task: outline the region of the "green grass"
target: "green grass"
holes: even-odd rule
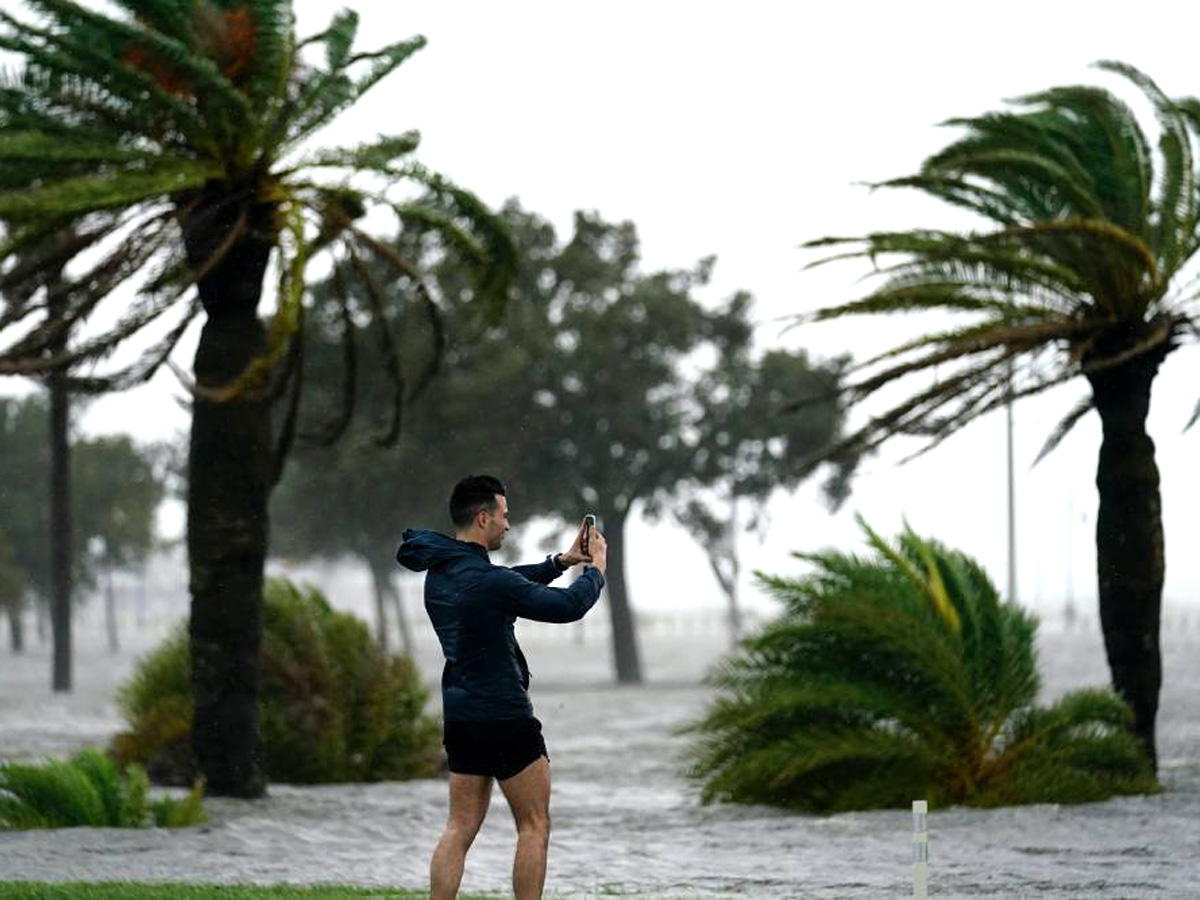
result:
[[[280,900],[349,900],[353,898],[387,900],[415,900],[428,897],[428,892],[389,888],[369,888],[334,886],[310,887],[284,886],[218,886],[171,884],[103,883],[70,883],[54,884],[35,882],[0,882],[0,900],[158,900],[163,897],[172,900]],[[462,900],[493,900],[504,895],[489,894],[461,894]]]

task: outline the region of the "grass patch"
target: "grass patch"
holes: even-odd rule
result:
[[[0,882],[0,900],[159,900],[164,897],[173,900],[342,900],[374,898],[378,900],[424,900],[429,892],[390,888],[369,888],[338,886],[301,887],[284,885],[272,886],[221,886],[178,884],[100,883],[80,883]],[[495,900],[503,894],[460,894],[461,900]]]

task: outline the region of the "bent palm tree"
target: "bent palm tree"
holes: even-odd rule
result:
[[[1110,691],[1088,690],[1069,693],[1047,708],[1033,706],[1039,687],[1034,647],[1035,619],[1018,607],[1002,602],[983,570],[969,557],[906,531],[893,546],[864,526],[874,559],[833,552],[796,555],[815,564],[814,573],[796,580],[759,576],[765,586],[787,606],[783,617],[752,638],[710,680],[724,690],[702,719],[686,729],[699,736],[691,748],[691,776],[703,780],[705,801],[764,802],[818,812],[903,806],[923,796],[936,806],[963,803],[983,806],[1044,802],[1081,802],[1156,789],[1149,765],[1129,727],[1133,719],[1127,706]]]
[[[73,260],[83,265],[60,295],[39,292],[0,311],[0,374],[34,374],[70,364],[98,362],[134,332],[157,327],[153,342],[132,365],[71,380],[73,390],[114,390],[145,382],[163,364],[201,308],[206,313],[194,364],[193,422],[189,460],[188,535],[197,755],[211,793],[256,796],[264,791],[256,715],[257,667],[267,526],[267,496],[293,438],[303,373],[301,344],[306,262],[320,250],[359,260],[360,247],[389,259],[436,319],[436,309],[411,264],[363,231],[358,222],[376,207],[434,228],[479,263],[478,300],[494,313],[503,303],[512,254],[504,230],[475,197],[408,159],[419,141],[416,132],[388,135],[361,146],[305,151],[309,139],[425,44],[420,36],[365,53],[352,52],[358,17],[344,10],[323,33],[296,41],[290,0],[117,0],[127,18],[112,18],[66,0],[28,0],[40,19],[30,22],[0,11],[0,47],[24,57],[24,70],[0,82],[0,218],[14,224],[0,247],[0,290],[35,276],[37,268]],[[373,282],[369,290],[396,400],[382,439],[397,438],[402,401],[416,389],[400,365],[382,290]],[[56,353],[56,341],[79,321],[96,320],[95,309],[122,283],[136,290],[111,327]],[[277,311],[267,328],[256,315],[265,277],[273,265]],[[354,395],[353,346],[346,349],[348,410]],[[277,399],[287,410],[277,436],[272,430],[270,408]],[[49,239],[72,224],[75,239],[56,245]],[[319,437],[336,438],[348,414]]]
[[[1096,479],[1099,492],[1097,539],[1100,614],[1114,687],[1134,710],[1137,732],[1156,762],[1155,723],[1162,675],[1159,639],[1164,560],[1159,483],[1153,444],[1145,429],[1152,383],[1162,361],[1196,326],[1188,307],[1197,299],[1197,280],[1186,281],[1184,270],[1200,248],[1200,179],[1194,155],[1200,132],[1200,100],[1170,100],[1145,74],[1111,61],[1099,65],[1134,82],[1151,102],[1160,132],[1156,155],[1130,106],[1106,89],[1084,86],[1056,88],[1016,100],[1016,110],[950,121],[967,133],[927,160],[917,175],[886,182],[885,186],[915,188],[988,219],[993,227],[972,233],[918,230],[816,240],[807,247],[850,246],[832,259],[899,257],[876,271],[877,286],[862,298],[803,317],[813,322],[851,315],[937,310],[974,316],[970,323],[908,342],[857,366],[858,378],[844,388],[848,403],[859,403],[903,377],[932,370],[934,379],[851,434],[833,450],[866,452],[896,433],[924,436],[932,448],[962,426],[1013,398],[1027,397],[1082,375],[1092,390],[1054,430],[1041,453],[1048,453],[1087,411],[1096,409],[1104,427]]]

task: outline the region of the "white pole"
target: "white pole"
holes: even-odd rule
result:
[[[914,832],[913,837],[913,859],[914,871],[913,894],[914,900],[925,900],[928,896],[927,874],[928,860],[927,801],[919,800],[912,803],[913,821]]]

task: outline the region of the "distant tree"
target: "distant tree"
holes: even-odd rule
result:
[[[89,565],[103,581],[109,648],[115,652],[119,647],[113,576],[116,571],[131,569],[141,565],[156,545],[156,514],[166,492],[165,451],[155,446],[138,448],[127,434],[90,438],[77,445],[74,478],[85,487],[75,514],[80,538],[88,542],[80,552],[86,555]]]
[[[626,575],[626,526],[636,505],[651,516],[659,514],[667,498],[694,473],[695,441],[688,429],[693,420],[685,362],[703,347],[713,347],[715,333],[745,308],[740,298],[710,313],[693,294],[708,281],[713,259],[703,260],[690,270],[639,272],[639,243],[634,223],[609,224],[593,214],[577,213],[571,240],[517,279],[521,290],[529,293],[523,308],[528,320],[510,324],[510,335],[530,348],[528,413],[515,423],[527,447],[520,457],[521,497],[572,524],[585,512],[596,512],[609,543],[607,585],[616,676],[622,684],[642,681],[642,669]],[[531,229],[545,238],[546,226],[531,220],[522,226],[509,220],[518,246]]]
[[[608,601],[613,621],[615,671],[621,681],[640,681],[641,672],[624,565],[625,526],[635,502],[651,517],[677,510],[702,487],[736,489],[749,497],[765,497],[777,485],[792,486],[804,475],[800,460],[837,435],[840,418],[832,405],[786,413],[789,388],[808,383],[829,393],[841,364],[811,365],[803,354],[771,353],[755,364],[750,357],[750,297],[741,293],[717,310],[707,311],[691,294],[708,278],[709,260],[686,272],[638,273],[638,243],[633,224],[609,225],[595,216],[578,215],[574,240],[562,246],[549,223],[512,201],[503,212],[519,253],[513,292],[503,324],[489,325],[472,314],[471,286],[452,254],[428,264],[442,309],[447,365],[406,410],[405,433],[396,449],[382,452],[353,426],[347,439],[330,451],[300,449],[275,498],[276,548],[285,555],[356,556],[373,568],[380,626],[396,537],[405,526],[445,523],[448,488],[466,473],[491,472],[506,479],[515,522],[546,516],[574,525],[587,510],[597,512],[609,538]],[[318,373],[339,356],[330,339],[346,335],[346,324],[332,320],[312,329],[305,362]],[[371,362],[372,344],[355,328],[365,402],[376,394],[382,368]],[[340,403],[335,380],[316,378],[325,386],[309,396],[312,413],[330,415]],[[703,349],[720,358],[699,380],[685,364]],[[397,305],[398,332],[409,333],[402,319],[419,311]],[[406,243],[400,248],[408,258],[424,259],[419,248]],[[400,357],[419,358],[419,341]],[[351,285],[351,300],[366,302]]]
[[[763,530],[766,503],[777,490],[792,490],[812,472],[811,457],[841,436],[843,419],[835,398],[845,359],[814,364],[805,351],[772,350],[753,360],[748,315],[750,297],[741,296],[721,346],[718,361],[695,382],[695,402],[699,412],[694,426],[697,433],[692,496],[682,505],[674,505],[674,517],[701,545],[727,602],[730,636],[735,646],[743,630],[737,591],[740,568],[737,539],[743,527],[742,509],[748,506],[745,528]],[[835,510],[848,494],[856,459],[848,456],[836,463],[824,484],[824,495]],[[824,399],[799,409],[789,402],[796,392]]]
[[[74,526],[72,515],[70,475],[70,364],[62,363],[49,368],[43,379],[48,392],[50,411],[48,474],[50,515],[46,541],[50,553],[53,591],[49,604],[53,645],[51,681],[54,692],[66,692],[72,689],[72,569]],[[78,240],[77,222],[64,224],[35,245],[25,247],[15,260],[13,270],[0,280],[0,293],[8,306],[18,309],[27,305],[39,290],[44,291],[48,319],[62,319],[69,304],[70,284],[64,276],[64,268]],[[62,359],[68,354],[71,328],[60,330],[45,347],[46,356]],[[20,226],[6,221],[4,231],[9,233]]]
[[[343,264],[313,290],[318,299],[344,294],[350,315],[314,317],[305,346],[306,378],[310,380],[305,414],[297,424],[300,435],[319,434],[332,423],[339,428],[350,407],[337,371],[349,357],[359,385],[354,421],[345,423],[346,435],[331,447],[315,441],[299,441],[291,463],[272,498],[272,554],[292,559],[353,557],[366,565],[372,581],[376,605],[376,640],[387,649],[387,609],[390,604],[406,651],[412,648],[395,579],[395,550],[404,527],[450,528],[447,503],[452,484],[469,472],[506,471],[523,444],[507,425],[525,395],[518,386],[526,358],[502,340],[503,328],[487,328],[470,298],[439,296],[444,311],[438,324],[444,364],[405,408],[403,433],[393,446],[380,446],[375,422],[388,416],[388,379],[398,377],[411,384],[428,352],[430,323],[420,303],[406,297],[388,305],[385,316],[399,338],[396,366],[390,370],[383,349],[369,328],[355,323],[371,302],[368,283],[386,284],[387,269],[374,260],[360,263],[368,278],[353,279],[353,265]],[[474,285],[457,255],[438,265],[430,247],[422,250],[420,238],[404,237],[396,249],[431,271],[445,272],[450,284],[469,294]],[[435,291],[441,278],[430,279]]]
[[[814,241],[809,246],[837,248],[838,257],[868,260],[874,267],[875,287],[863,297],[807,315],[812,320],[930,310],[971,317],[952,328],[925,335],[864,362],[844,388],[846,402],[859,403],[913,375],[919,379],[906,398],[874,414],[829,452],[868,451],[896,434],[923,436],[931,448],[990,410],[1082,377],[1090,389],[1055,429],[1041,454],[1048,453],[1087,412],[1097,411],[1104,431],[1095,476],[1100,500],[1096,533],[1100,615],[1113,685],[1134,711],[1137,732],[1156,763],[1155,725],[1162,679],[1160,636],[1165,555],[1159,478],[1153,442],[1145,429],[1152,387],[1162,361],[1196,332],[1194,263],[1200,250],[1200,99],[1170,99],[1143,72],[1119,63],[1100,64],[1136,84],[1156,116],[1157,154],[1132,107],[1107,89],[1087,86],[1058,87],[1021,98],[1014,110],[951,121],[965,133],[926,160],[917,174],[884,184],[915,189],[977,214],[986,227],[969,232],[922,229]]]
[[[24,649],[24,635],[22,614],[29,581],[29,575],[17,564],[11,541],[0,525],[0,607],[8,619],[10,635],[10,647],[14,653],[21,653]]]
[[[165,477],[158,448],[138,446],[126,435],[91,438],[72,437],[72,494],[74,505],[71,569],[73,581],[82,588],[95,585],[100,574],[112,566],[124,567],[142,559],[154,544],[155,515],[163,494]],[[6,517],[5,527],[16,565],[27,575],[29,589],[38,603],[48,605],[54,595],[54,565],[45,536],[50,529],[51,511],[47,502],[49,410],[45,396],[31,395],[20,399],[0,398],[0,482],[3,486]]]

